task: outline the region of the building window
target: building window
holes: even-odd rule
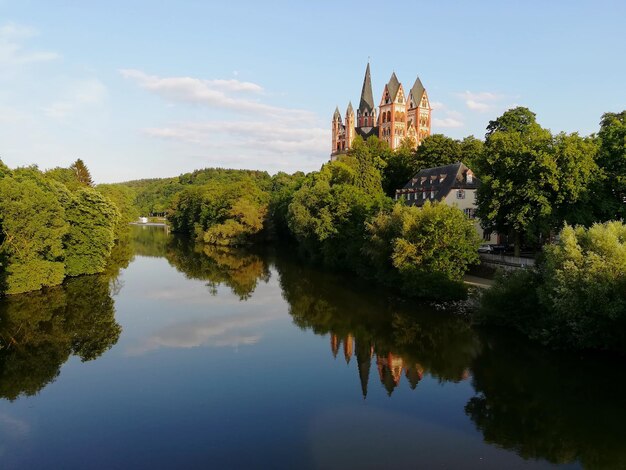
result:
[[[488,241],[492,240],[491,239],[491,232],[486,230],[483,233],[483,240]]]
[[[435,191],[433,190],[431,190],[430,198],[433,199],[434,199],[435,195]]]
[[[464,214],[470,219],[475,219],[476,217],[476,209],[472,208],[468,208],[464,209]]]
[[[466,175],[466,181],[469,185],[470,184],[473,182],[473,175],[472,173],[468,171]]]
[[[465,191],[462,189],[458,189],[456,193],[456,198],[459,199],[465,199]]]
[[[422,195],[423,193],[423,199],[426,199],[427,193],[426,191],[423,191]]]

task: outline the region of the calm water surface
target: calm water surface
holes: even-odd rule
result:
[[[442,314],[346,276],[334,275],[304,266],[285,254],[253,254],[193,245],[165,234],[161,227],[137,228],[115,252],[115,261],[105,275],[71,279],[60,289],[7,299],[0,306],[0,469],[60,468],[482,468],[626,468],[626,390],[624,361],[553,353],[499,332],[478,332],[455,316]]]

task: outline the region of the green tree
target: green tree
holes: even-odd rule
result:
[[[327,164],[319,171],[308,175],[301,187],[295,194],[289,207],[288,220],[289,228],[301,246],[312,258],[316,258],[333,267],[347,269],[359,269],[364,263],[360,252],[364,237],[365,221],[387,204],[380,183],[380,174],[375,167],[374,159],[358,154]],[[367,175],[364,182],[360,179],[362,175]],[[364,168],[369,164],[371,168]]]
[[[469,135],[459,142],[460,148],[460,159],[466,166],[474,171],[478,171],[479,164],[484,150],[484,143],[482,140],[475,138],[473,135]],[[480,174],[478,174],[479,178]]]
[[[396,190],[402,188],[414,175],[418,171],[415,156],[415,152],[413,148],[413,144],[410,140],[404,139],[399,148],[392,152],[388,152],[386,159],[386,165],[382,171],[383,180],[382,183],[385,194],[390,197],[394,197]]]
[[[552,138],[551,133],[536,123],[534,114],[525,108],[516,108],[506,112],[495,121],[490,122],[483,156],[478,169],[482,184],[478,191],[478,214],[484,227],[504,234],[512,233],[515,241],[515,255],[519,256],[521,239],[524,234],[532,236],[542,229],[546,229],[546,222],[552,215],[554,196],[559,190],[559,170],[551,151]]]
[[[463,276],[470,266],[478,261],[477,249],[480,243],[472,222],[459,209],[440,203],[432,204],[428,201],[422,208],[412,207],[396,204],[390,213],[380,213],[367,224],[368,242],[364,248],[365,253],[372,259],[381,279],[387,282],[397,282],[405,293],[419,297],[442,298],[463,297],[465,292],[461,281]]]
[[[51,188],[44,183],[36,170],[32,168],[13,172],[12,176],[6,175],[0,179],[0,251],[4,270],[2,284],[5,293],[12,294],[39,289],[44,286],[53,286],[61,283],[64,276],[64,253],[62,240],[69,228],[65,218],[65,212]]]
[[[92,188],[86,187],[74,193],[66,208],[66,213],[70,226],[69,232],[64,240],[66,273],[69,276],[98,273],[104,270],[114,244],[115,235],[114,230],[118,223],[119,213],[114,204],[99,192]]]
[[[269,194],[258,186],[253,179],[245,179],[235,182],[226,182],[214,181],[201,186],[190,186],[174,197],[172,208],[167,212],[173,231],[190,235],[194,234],[196,238],[213,244],[234,245],[248,243],[252,237],[260,234],[265,224],[269,200]]]
[[[544,255],[536,269],[523,271],[500,279],[492,289],[484,295],[478,319],[483,322],[513,327],[530,337],[552,346],[580,349],[604,349],[624,353],[626,341],[626,226],[621,222],[614,221],[601,224],[595,224],[590,228],[566,226],[560,234],[559,243],[544,248]]]
[[[442,134],[432,134],[423,140],[415,152],[415,173],[421,169],[442,166],[461,161],[462,157],[461,146],[458,141]]]
[[[602,117],[600,130],[598,134],[600,145],[597,161],[604,177],[599,184],[595,185],[594,190],[598,202],[597,217],[600,221],[626,218],[626,110],[619,113],[605,113]]]
[[[120,215],[115,231],[117,237],[121,232],[126,231],[130,223],[136,221],[141,214],[134,203],[136,195],[134,190],[129,187],[117,184],[100,184],[96,189],[107,198],[114,203]]]
[[[537,241],[560,228],[565,221],[580,223],[590,223],[593,217],[589,202],[591,198],[590,186],[600,175],[595,159],[597,148],[595,139],[579,137],[577,133],[569,135],[562,133],[554,136],[536,122],[535,115],[526,108],[516,108],[506,112],[488,125],[487,140],[477,169],[483,183],[478,191],[478,213],[485,228],[514,236],[516,255],[519,255],[521,240]]]
[[[271,225],[271,235],[275,235],[279,237],[286,238],[291,236],[287,222],[289,204],[292,202],[294,194],[301,186],[304,180],[305,176],[303,172],[297,172],[292,175],[287,174],[282,171],[272,177],[272,184],[270,192],[270,201],[268,209],[269,213],[268,221]]]
[[[78,178],[75,170],[70,168],[66,168],[56,167],[45,172],[45,176],[58,182],[64,185],[67,189],[71,191],[75,191],[79,189],[84,186]]]
[[[81,159],[77,159],[70,167],[70,171],[74,172],[76,178],[81,185],[90,187],[94,185],[92,178],[88,169],[84,163]]]
[[[591,225],[596,219],[596,211],[598,195],[594,193],[593,186],[603,179],[601,171],[596,162],[598,151],[598,140],[593,137],[581,137],[576,133],[570,134],[560,133],[553,137],[552,149],[558,170],[558,187],[553,196],[552,202],[554,207],[552,220],[550,224],[552,229],[560,230],[564,223]]]

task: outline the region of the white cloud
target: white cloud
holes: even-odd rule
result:
[[[49,117],[57,119],[63,119],[85,107],[97,105],[103,102],[107,92],[106,87],[98,79],[90,79],[77,82],[70,86],[71,90],[66,93],[63,99],[56,101],[49,105],[43,108],[44,113]]]
[[[485,112],[493,110],[498,106],[498,102],[504,98],[504,96],[493,92],[480,92],[476,93],[468,91],[462,93],[458,93],[457,96],[463,99],[468,109],[481,112]]]
[[[173,324],[163,328],[144,340],[141,344],[131,348],[126,353],[131,356],[144,354],[148,352],[163,348],[186,349],[200,347],[223,347],[256,344],[261,338],[261,334],[254,331],[261,325],[280,316],[280,312],[270,311],[266,313],[251,313],[226,315],[199,320],[185,321]]]
[[[432,118],[433,126],[441,128],[457,128],[464,127],[464,123],[457,119],[451,117],[441,118]]]
[[[227,80],[221,79],[208,80],[189,77],[161,77],[147,74],[141,71],[133,69],[123,69],[119,71],[123,77],[134,81],[141,87],[169,101],[180,102],[230,110],[243,113],[254,113],[277,117],[284,116],[289,116],[293,118],[313,118],[312,113],[302,110],[283,108],[268,105],[252,99],[232,96],[233,93],[244,92],[260,93],[263,89],[260,85],[250,82],[245,82],[234,79]]]
[[[431,101],[430,104],[432,109],[435,110],[439,111],[447,109],[444,103],[435,101]]]
[[[30,27],[13,23],[6,23],[0,27],[0,67],[2,67],[4,73],[14,67],[20,66],[37,62],[44,62],[57,59],[61,56],[55,52],[47,51],[31,51],[24,48],[22,42],[37,35],[37,31]]]
[[[457,128],[464,127],[463,116],[460,112],[448,108],[448,106],[441,102],[431,102],[431,106],[433,109],[432,125],[436,128]]]
[[[232,145],[243,148],[255,149],[262,153],[272,152],[285,153],[305,151],[324,151],[328,145],[330,130],[314,127],[306,127],[282,121],[259,122],[241,121],[207,121],[205,122],[191,122],[175,124],[169,127],[159,128],[148,128],[144,130],[145,134],[156,137],[181,141],[189,143],[209,145],[221,136],[227,136]]]

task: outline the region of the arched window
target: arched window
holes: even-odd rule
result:
[[[391,122],[391,111],[387,111],[387,121],[390,122]]]
[[[385,123],[386,121],[386,114],[384,111],[382,114],[382,122]]]

